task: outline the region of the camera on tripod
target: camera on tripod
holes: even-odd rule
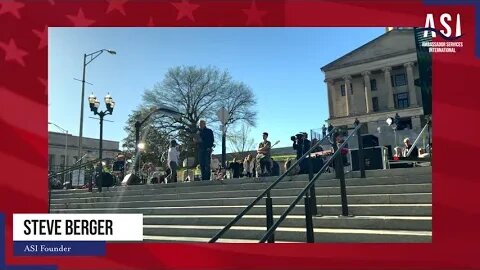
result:
[[[298,133],[300,134],[297,134],[293,136],[291,136],[291,140],[295,142],[296,141],[301,142],[304,138],[304,134]]]

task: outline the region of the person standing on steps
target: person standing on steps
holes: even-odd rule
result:
[[[330,123],[327,129],[329,137],[329,141],[333,144],[334,142],[334,138],[331,136],[333,136],[332,132],[334,128]]]
[[[271,172],[272,163],[271,162],[271,156],[270,151],[272,146],[270,141],[268,141],[268,134],[269,133],[265,132],[262,135],[263,140],[259,145],[257,151],[257,157],[256,157],[258,165],[257,168],[257,175],[260,176],[264,177],[266,176],[270,176]]]
[[[199,129],[194,139],[194,140],[197,145],[198,156],[200,169],[201,173],[201,180],[210,180],[211,172],[211,159],[212,149],[214,145],[214,138],[213,131],[206,127],[206,120],[199,120]]]
[[[170,147],[168,151],[168,153],[167,164],[170,170],[170,174],[166,177],[166,182],[177,182],[177,170],[179,161],[179,157],[180,153],[177,147],[178,145],[176,141],[172,140],[170,143]]]

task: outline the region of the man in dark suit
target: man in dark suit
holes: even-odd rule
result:
[[[212,150],[214,143],[214,138],[213,131],[206,127],[206,123],[204,120],[200,120],[199,125],[199,129],[197,135],[194,139],[197,145],[198,156],[200,168],[201,172],[202,180],[210,180],[211,170],[210,166],[211,162],[211,158]]]

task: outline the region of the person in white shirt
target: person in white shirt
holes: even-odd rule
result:
[[[177,147],[178,145],[176,141],[172,140],[170,143],[170,147],[168,151],[168,154],[167,163],[170,170],[170,174],[165,178],[166,183],[169,182],[177,182],[177,170],[179,159],[179,155],[180,155],[179,151]]]
[[[249,178],[254,176],[253,172],[255,164],[255,161],[251,154],[250,154],[246,157],[245,158],[243,164],[245,175],[246,177],[250,177]]]
[[[220,162],[218,158],[214,158],[212,154],[211,163],[211,171],[218,171],[216,170],[220,169]]]

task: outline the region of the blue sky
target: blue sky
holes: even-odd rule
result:
[[[324,74],[320,71],[321,67],[384,33],[384,28],[55,28],[49,27],[49,78],[48,119],[77,136],[79,131],[81,83],[73,78],[81,79],[82,73],[83,55],[105,48],[117,51],[117,55],[103,54],[87,66],[86,80],[94,85],[86,85],[85,98],[93,92],[103,103],[103,97],[109,92],[117,103],[113,115],[105,117],[113,122],[104,122],[104,139],[121,141],[126,135],[123,130],[129,113],[139,105],[144,90],[152,88],[154,84],[162,80],[167,70],[171,67],[182,65],[213,66],[229,71],[233,78],[250,85],[257,99],[258,125],[252,129],[251,136],[259,143],[262,131],[269,131],[271,142],[281,140],[279,146],[290,146],[289,137],[299,132],[321,127],[328,116],[328,104]],[[88,118],[93,116],[85,99],[83,136],[99,138],[99,120]],[[49,125],[49,131],[59,131],[56,127]]]

